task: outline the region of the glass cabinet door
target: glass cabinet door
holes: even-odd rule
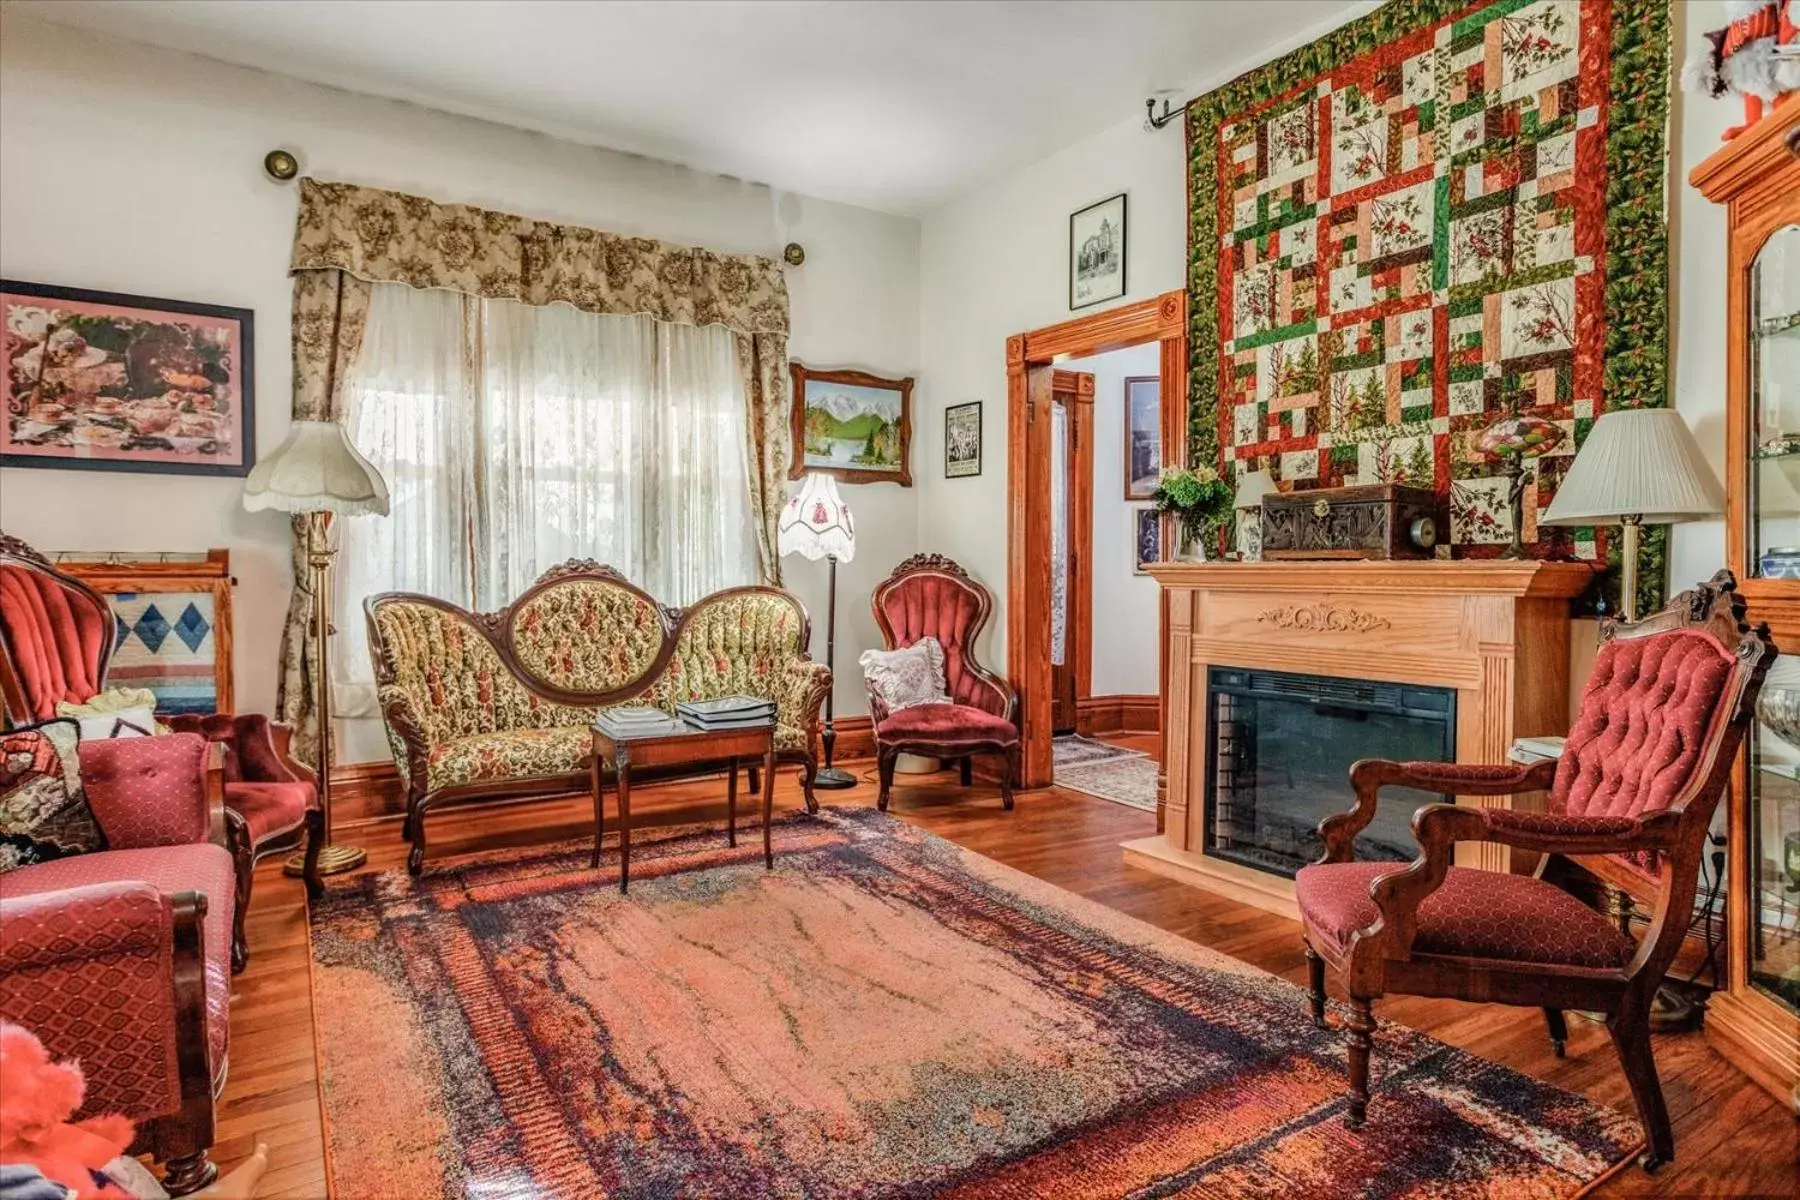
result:
[[[1800,226],[1790,225],[1775,232],[1759,251],[1750,271],[1749,356],[1750,452],[1748,502],[1746,506],[1748,565],[1753,576],[1800,580]]]
[[[1732,882],[1734,887],[1745,889],[1748,944],[1744,949],[1750,987],[1800,1014],[1800,657],[1783,655],[1774,662],[1758,702],[1756,722],[1752,726],[1745,857],[1749,878]]]

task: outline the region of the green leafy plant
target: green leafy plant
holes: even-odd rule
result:
[[[1196,468],[1172,468],[1164,471],[1152,498],[1159,511],[1174,513],[1187,540],[1198,541],[1212,528],[1231,516],[1234,491],[1213,468],[1203,466]]]

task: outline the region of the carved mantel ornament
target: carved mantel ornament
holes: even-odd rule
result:
[[[1304,631],[1361,633],[1391,628],[1391,622],[1386,616],[1321,601],[1308,605],[1285,605],[1263,610],[1258,615],[1258,621],[1278,628]]]

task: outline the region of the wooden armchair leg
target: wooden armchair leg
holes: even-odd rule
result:
[[[185,1196],[210,1184],[217,1177],[218,1167],[210,1161],[208,1150],[203,1149],[195,1153],[170,1160],[166,1165],[163,1187],[173,1197]]]
[[[230,955],[230,967],[233,974],[241,973],[247,965],[248,954],[245,930],[245,919],[251,896],[254,871],[254,858],[247,831],[238,830],[231,840],[234,863],[234,909]]]
[[[1627,1012],[1610,1015],[1607,1024],[1646,1134],[1648,1148],[1638,1161],[1645,1173],[1651,1173],[1674,1159],[1674,1140],[1651,1048],[1647,1013],[1637,1014]]]
[[[1543,1010],[1554,1054],[1559,1059],[1565,1057],[1565,1046],[1567,1038],[1567,1027],[1563,1010],[1547,1007]]]
[[[803,761],[802,785],[804,801],[808,813],[817,815],[819,809],[819,804],[814,789],[814,784],[818,770],[818,765],[815,757],[809,752]],[[752,789],[753,795],[757,789]]]
[[[890,794],[897,758],[897,751],[884,749],[879,752],[878,765],[879,786],[877,803],[879,810],[884,812],[888,809]]]
[[[759,767],[748,764],[745,768],[747,775],[747,783],[749,792],[753,795],[761,795],[761,773]]]
[[[1358,997],[1351,997],[1352,1012],[1348,1025],[1348,1067],[1350,1094],[1346,1125],[1353,1130],[1361,1128],[1366,1118],[1369,1096],[1370,1057],[1372,1049],[1372,1036],[1376,1026],[1370,1000]]]
[[[972,764],[972,756],[964,755],[959,762],[960,782],[963,787],[970,787],[973,781]]]
[[[1308,967],[1311,1017],[1315,1025],[1320,1028],[1327,1028],[1326,1014],[1325,961],[1309,944],[1304,947]]]
[[[1014,783],[1019,778],[1022,753],[1022,746],[1015,744],[1007,748],[1005,755],[1006,765],[1001,781],[1001,791],[1004,810],[1011,811],[1014,807]]]
[[[309,900],[317,901],[323,898],[324,889],[319,870],[319,857],[325,841],[325,825],[324,814],[321,810],[313,809],[306,814],[307,831],[303,869],[303,879]]]

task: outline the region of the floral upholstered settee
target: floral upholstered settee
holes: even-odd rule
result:
[[[804,606],[788,592],[766,587],[728,588],[681,610],[666,607],[607,566],[572,561],[550,570],[510,606],[491,614],[476,614],[439,599],[410,593],[385,593],[365,600],[382,716],[400,777],[406,786],[409,869],[416,873],[424,862],[426,812],[448,800],[566,794],[589,786],[590,726],[599,708],[626,703],[651,704],[672,712],[676,701],[741,693],[765,697],[777,703],[777,758],[802,765],[808,810],[817,810],[811,787],[816,765],[811,746],[831,672],[808,658],[809,622]]]

